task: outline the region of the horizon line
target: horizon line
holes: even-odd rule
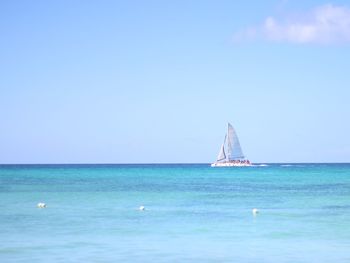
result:
[[[146,163],[113,163],[105,162],[107,163],[100,162],[102,163],[0,163],[0,166],[5,165],[186,165],[207,164],[211,164],[211,162],[200,162],[188,163],[190,162],[183,163],[177,162],[171,163],[166,162],[152,163],[154,162]],[[251,163],[254,164],[350,164],[350,162],[254,162],[256,163]]]

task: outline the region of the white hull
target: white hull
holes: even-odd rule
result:
[[[242,167],[251,166],[251,163],[237,163],[229,162],[225,162],[223,163],[213,163],[212,162],[211,167]]]

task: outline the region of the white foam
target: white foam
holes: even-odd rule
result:
[[[46,208],[46,204],[45,203],[41,203],[41,202],[37,204],[37,207],[40,208]]]
[[[253,164],[250,166],[255,167],[265,167],[270,165],[267,164]]]
[[[145,209],[145,207],[144,206],[140,206],[139,209],[140,211],[144,211]]]

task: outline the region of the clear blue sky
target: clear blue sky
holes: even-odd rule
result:
[[[346,23],[349,1],[237,1],[9,1],[0,2],[0,163],[93,163],[210,162],[216,159],[228,120],[236,127],[245,155],[254,162],[350,162],[350,42],[346,30],[337,28],[318,29],[313,14],[314,10],[327,4],[333,5],[324,11],[345,10],[343,15],[336,15],[339,24]],[[316,24],[316,34],[305,35],[303,29],[290,33],[293,25],[308,22]],[[279,26],[267,29],[267,17],[273,17]],[[250,28],[255,32],[251,37]]]

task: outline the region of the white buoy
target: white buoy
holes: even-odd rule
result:
[[[260,211],[256,208],[254,208],[253,207],[252,212],[255,217],[259,212]]]
[[[38,203],[37,206],[39,208],[46,208],[46,204],[44,203]]]
[[[140,211],[144,211],[145,209],[145,207],[144,206],[140,206],[139,209]]]

